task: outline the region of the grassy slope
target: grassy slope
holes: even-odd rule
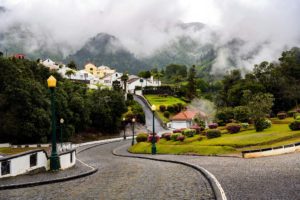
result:
[[[145,95],[145,98],[149,101],[152,106],[153,104],[157,106],[157,109],[159,109],[160,104],[161,105],[165,105],[167,108],[167,106],[175,104],[180,103],[184,105],[186,105],[186,103],[180,99],[172,96],[165,97],[161,97],[157,95]],[[164,122],[168,122],[170,120],[163,116],[163,113],[158,110],[158,111],[157,112],[159,116]]]
[[[248,130],[235,134],[223,134],[222,137],[217,138],[213,139],[206,139],[206,137],[197,135],[192,138],[188,138],[183,142],[166,141],[165,139],[161,139],[157,145],[157,152],[164,154],[182,154],[191,153],[205,155],[213,155],[220,154],[235,153],[239,152],[243,150],[252,149],[264,148],[300,142],[300,131],[290,131],[287,124],[273,124],[271,128],[267,129],[262,132],[255,132],[255,130]],[[150,143],[140,143],[129,149],[129,151],[136,153],[150,153]],[[202,138],[199,140],[200,136]]]

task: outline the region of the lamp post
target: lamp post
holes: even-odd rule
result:
[[[132,139],[132,147],[134,144],[134,128],[135,118],[132,118],[132,136],[133,134]]]
[[[62,117],[60,120],[60,136],[61,148],[63,152],[62,142],[63,143],[62,137],[62,133],[63,129],[62,131],[63,128],[64,120]]]
[[[156,106],[153,104],[151,108],[153,115],[153,127],[152,142],[152,146],[151,151],[153,155],[156,154],[156,144],[154,143],[156,143],[155,139],[156,141],[155,134],[155,120],[154,113],[155,115]]]
[[[124,117],[122,121],[123,123],[123,128],[124,132],[123,137],[125,141],[126,139],[125,131],[126,127],[126,126],[125,122],[126,118]]]
[[[60,163],[59,158],[57,153],[56,138],[56,126],[55,107],[55,95],[56,79],[52,76],[50,76],[47,80],[49,90],[50,88],[51,96],[51,105],[52,123],[52,149],[50,159],[50,169],[53,170],[58,170],[60,167]]]

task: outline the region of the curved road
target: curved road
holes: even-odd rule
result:
[[[134,95],[134,100],[138,102],[142,107],[145,114],[146,126],[148,130],[152,132],[153,122],[153,114],[149,107],[145,103],[143,100],[140,99],[143,98],[136,95]],[[157,118],[155,116],[155,132],[161,135],[161,133],[166,132],[168,129],[163,128]]]
[[[98,172],[90,176],[66,182],[20,189],[6,190],[0,192],[0,199],[55,199],[118,199],[168,199],[177,200],[186,199],[213,199],[213,194],[208,182],[201,174],[191,168],[176,164],[131,158],[126,158],[113,156],[111,151],[119,146],[124,145],[126,142],[117,142],[92,148],[78,154],[78,158],[88,164],[98,168]]]

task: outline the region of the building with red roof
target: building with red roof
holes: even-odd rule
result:
[[[186,110],[179,113],[171,118],[171,128],[175,129],[188,128],[195,124],[193,122],[193,121],[196,116],[198,116],[204,120],[208,119],[207,118],[207,116],[204,112],[200,111],[192,111]]]

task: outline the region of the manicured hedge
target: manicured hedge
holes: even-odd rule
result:
[[[241,125],[240,125],[236,123],[230,123],[226,125],[226,128],[229,133],[238,133],[240,131]]]
[[[146,142],[148,137],[148,134],[146,133],[139,133],[136,138],[136,140],[138,143],[141,142]]]

